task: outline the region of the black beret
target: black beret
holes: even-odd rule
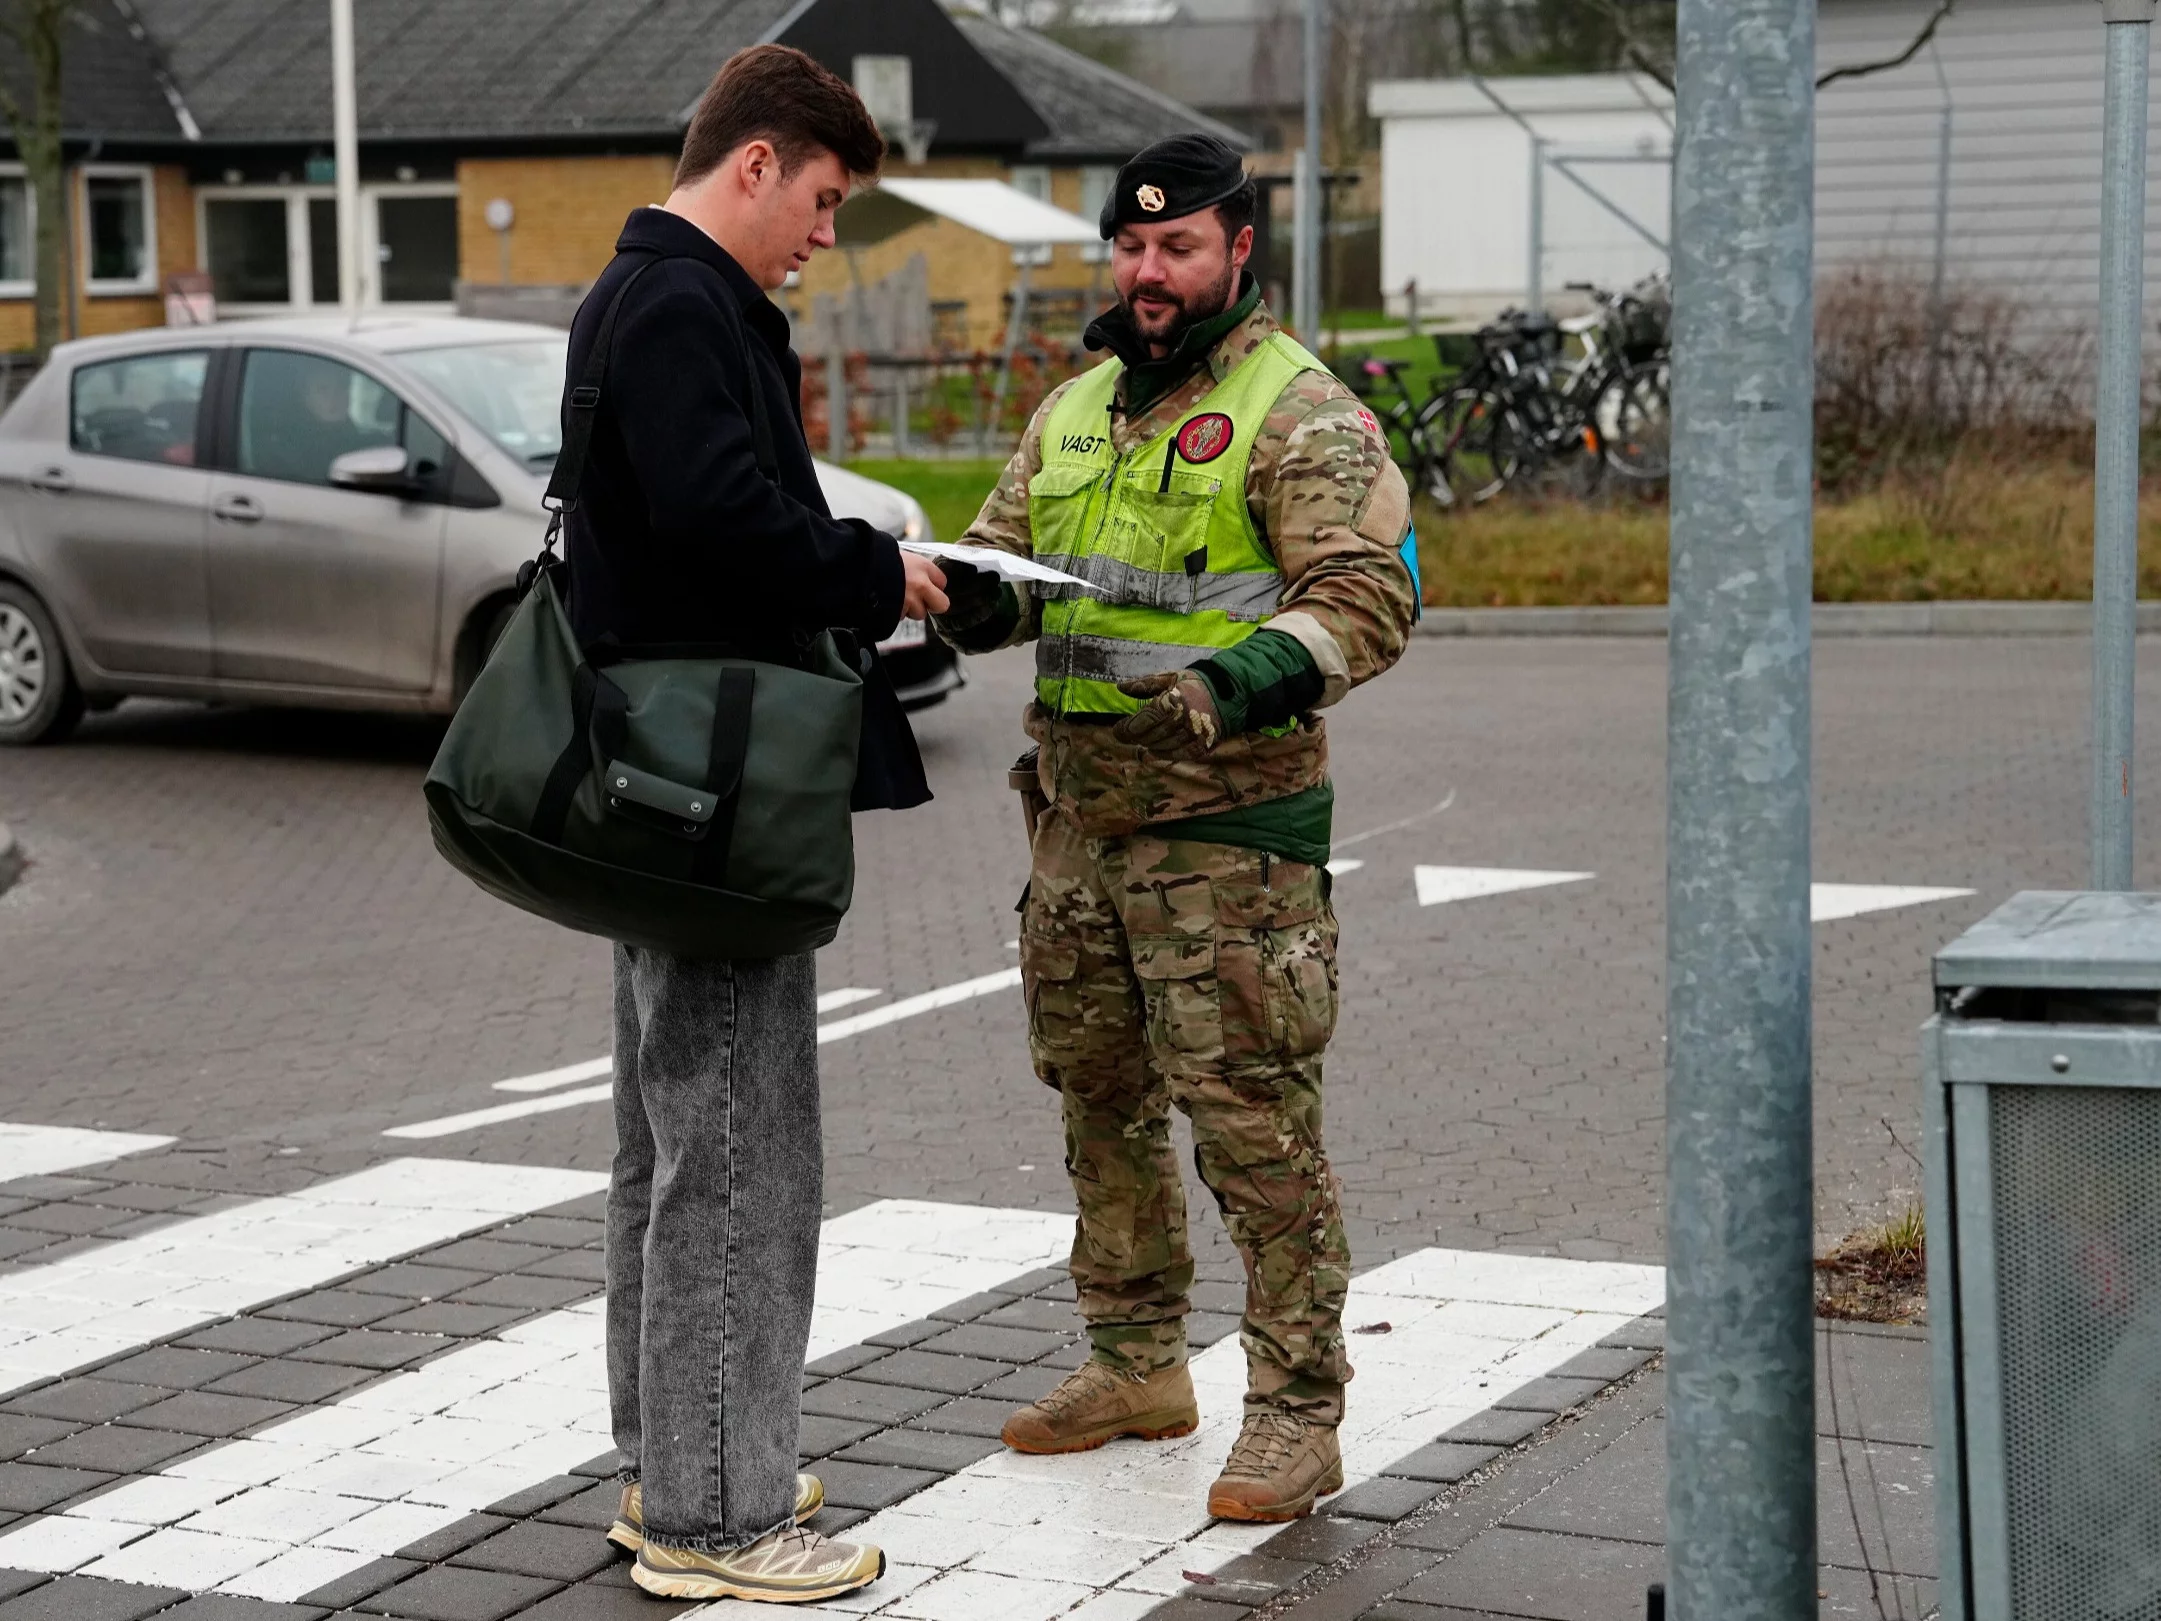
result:
[[[1102,237],[1109,240],[1122,225],[1175,219],[1215,206],[1237,193],[1248,181],[1240,156],[1233,148],[1215,137],[1197,133],[1175,136],[1149,146],[1121,167],[1098,221]]]

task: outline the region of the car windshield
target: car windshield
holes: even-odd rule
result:
[[[561,436],[559,412],[566,364],[567,336],[406,351],[398,357],[401,364],[438,392],[513,457],[535,470],[550,467],[559,453]]]

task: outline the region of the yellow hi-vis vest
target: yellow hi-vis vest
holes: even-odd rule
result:
[[[1271,409],[1296,375],[1325,366],[1279,331],[1163,433],[1119,458],[1111,453],[1110,416],[1122,363],[1112,359],[1083,375],[1059,401],[1042,433],[1042,465],[1029,484],[1032,551],[1036,559],[1086,583],[1034,585],[1042,604],[1036,687],[1038,701],[1053,714],[1129,715],[1140,706],[1115,683],[1190,665],[1244,640],[1274,615],[1286,582],[1247,509],[1245,486],[1252,446]]]

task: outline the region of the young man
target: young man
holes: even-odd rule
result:
[[[633,213],[571,332],[568,379],[577,383],[607,306],[625,284],[582,487],[566,523],[571,619],[582,644],[607,635],[626,645],[725,643],[787,655],[789,632],[849,626],[868,647],[899,621],[945,607],[940,572],[867,524],[830,517],[797,413],[800,371],[785,318],[765,295],[834,238],[832,217],[856,179],[877,173],[883,142],[854,90],[800,51],[763,45],[729,59],[692,115],[670,198]],[[823,1187],[813,957],[696,961],[618,944],[614,958],[616,1155],[607,1213],[607,1339],[612,1421],[626,1484],[611,1539],[638,1554],[633,1580],[656,1595],[808,1602],[855,1590],[882,1573],[880,1551],[825,1539],[803,1526],[823,1501],[817,1480],[796,1474],[801,1373],[812,1313]],[[914,743],[888,681],[872,670],[855,805],[905,808],[929,798]],[[763,476],[754,450],[760,405],[779,474]]]
[[[1084,581],[1026,601],[979,571],[955,571],[941,633],[970,652],[1036,639],[1036,696],[1026,715],[1044,809],[1036,819],[1021,948],[1034,1066],[1062,1096],[1068,1164],[1080,1216],[1071,1263],[1093,1359],[1003,1427],[1008,1446],[1045,1454],[1188,1433],[1199,1422],[1182,1329],[1193,1271],[1168,1106],[1189,1114],[1199,1165],[1245,1262],[1248,1388],[1242,1429],[1207,1500],[1212,1514],[1251,1521],[1295,1518],[1343,1482],[1336,1436],[1349,1370],[1340,1323],[1350,1259],[1321,1135],[1322,1054],[1336,1020],[1335,932],[1326,879],[1332,800],[1319,710],[1401,655],[1415,606],[1407,564],[1408,492],[1373,416],[1269,315],[1246,266],[1256,194],[1234,151],[1211,138],[1187,135],[1150,147],[1122,168],[1102,216],[1120,302],[1086,336],[1115,357],[1051,394],[965,541],[1032,556]]]

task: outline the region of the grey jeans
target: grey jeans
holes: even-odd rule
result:
[[[694,960],[618,945],[614,967],[616,1149],[607,1215],[607,1350],[612,1424],[626,1479],[641,1480],[645,1536],[659,1546],[708,1552],[742,1546],[790,1522],[794,1506],[802,1372],[812,1317],[822,1205],[822,1143],[817,1067],[814,959],[809,953],[766,960]]]

